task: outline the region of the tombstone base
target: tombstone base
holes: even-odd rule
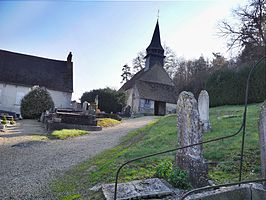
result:
[[[195,188],[207,186],[209,185],[207,176],[208,174],[208,168],[207,163],[205,163],[203,158],[201,159],[196,159],[190,156],[186,155],[184,155],[181,151],[180,153],[178,152],[176,156],[176,165],[183,170],[187,171],[191,185]]]

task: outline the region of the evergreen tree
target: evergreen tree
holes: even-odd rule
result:
[[[130,67],[126,64],[126,66],[125,64],[122,68],[122,76],[121,74],[122,78],[122,79],[121,83],[126,82],[132,77],[130,76],[132,76]]]

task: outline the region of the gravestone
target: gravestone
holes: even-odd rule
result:
[[[95,99],[96,111],[98,108],[98,95],[96,95]]]
[[[84,101],[82,105],[82,110],[84,111],[88,110],[89,103],[86,101]]]
[[[265,178],[266,178],[266,100],[265,100],[261,108],[259,122],[259,129],[260,147],[261,161],[261,165],[262,177]],[[263,184],[266,185],[266,183]]]
[[[202,122],[200,121],[197,102],[193,94],[189,92],[184,91],[180,93],[177,103],[177,121],[178,139],[178,143],[179,147],[182,147],[197,143],[202,142],[203,131],[202,128]],[[204,160],[203,155],[202,149],[202,145],[199,145],[191,147],[185,148],[177,151],[176,158],[176,162],[177,166],[184,170],[188,172],[189,180],[193,187],[202,187],[208,185],[207,174],[207,165]]]
[[[200,119],[203,124],[203,131],[206,132],[210,131],[211,129],[211,127],[209,119],[209,96],[207,91],[206,90],[202,90],[199,95],[198,100],[198,108]]]

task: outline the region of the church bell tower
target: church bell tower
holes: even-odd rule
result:
[[[146,52],[147,53],[145,57],[146,61],[145,62],[145,71],[146,71],[151,68],[156,64],[158,64],[162,66],[163,68],[164,62],[164,58],[165,58],[164,54],[164,50],[161,44],[160,37],[160,33],[158,19],[157,21],[153,35],[150,45],[147,47]]]

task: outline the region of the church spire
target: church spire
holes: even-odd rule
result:
[[[162,67],[164,63],[163,61],[165,56],[164,55],[164,50],[161,44],[160,35],[160,33],[158,20],[157,18],[157,22],[155,28],[150,45],[147,47],[146,51],[147,55],[145,56],[146,60],[145,66],[145,70],[147,70],[152,67],[156,64],[160,64]]]
[[[160,35],[159,25],[158,20],[157,21],[153,35],[152,39],[150,44],[146,50],[147,50],[147,52],[148,54],[148,51],[154,49],[158,49],[163,51],[163,48],[161,44]]]

